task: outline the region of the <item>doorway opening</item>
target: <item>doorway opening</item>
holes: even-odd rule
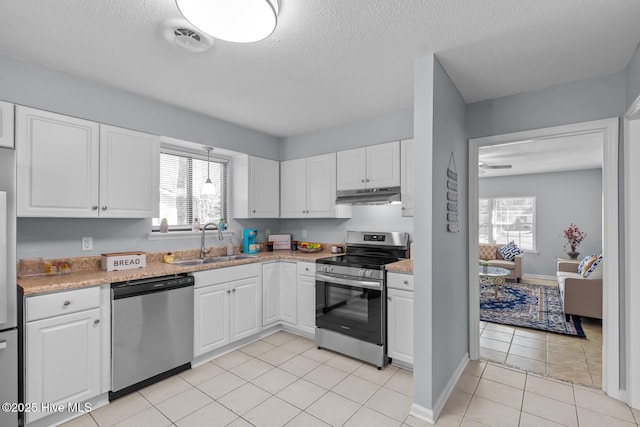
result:
[[[581,137],[598,140],[602,148],[602,166],[601,181],[602,195],[601,250],[610,266],[618,266],[618,119],[602,120],[474,139],[470,139],[469,164],[469,221],[470,233],[469,238],[470,256],[469,275],[470,315],[470,357],[477,360],[480,356],[480,337],[481,327],[487,328],[487,324],[480,324],[480,281],[478,273],[479,239],[482,231],[480,226],[479,157],[481,150],[508,144],[521,144],[531,141],[547,141],[559,138],[571,140]],[[618,268],[603,268],[602,325],[602,374],[600,384],[602,389],[613,397],[620,398],[619,373]],[[558,338],[555,333],[552,339],[546,338],[545,356],[549,356],[549,341],[553,352],[557,344],[563,345],[562,337]],[[588,321],[582,323],[593,337],[599,333],[599,322]],[[549,279],[549,285],[553,284],[552,277],[529,278],[543,282]],[[527,338],[536,339],[521,332],[519,340],[525,342]],[[554,376],[546,365],[544,374]],[[553,259],[542,261],[547,262],[556,261],[555,253]],[[600,344],[595,341],[591,344],[597,348]],[[597,364],[594,359],[591,364],[597,369]],[[503,167],[495,170],[505,170],[509,168]],[[520,355],[514,353],[512,359]],[[600,380],[595,373],[596,381]],[[561,236],[562,230],[557,231]],[[580,347],[584,350],[581,342]]]

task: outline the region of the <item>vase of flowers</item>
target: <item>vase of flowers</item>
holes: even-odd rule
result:
[[[579,229],[575,224],[571,223],[569,227],[564,230],[564,236],[567,240],[567,243],[562,247],[566,250],[568,248],[571,250],[566,253],[572,259],[577,259],[579,252],[576,251],[580,243],[586,238],[587,234]]]

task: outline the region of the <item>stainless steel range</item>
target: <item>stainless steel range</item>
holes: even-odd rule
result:
[[[320,348],[330,349],[373,364],[382,369],[386,360],[386,290],[384,265],[406,258],[408,254],[409,234],[402,232],[370,232],[348,231],[346,242],[346,255],[320,259],[316,260],[316,345]]]

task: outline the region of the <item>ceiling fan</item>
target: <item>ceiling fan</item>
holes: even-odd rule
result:
[[[490,165],[486,163],[482,162],[479,162],[478,166],[480,174],[485,173],[485,170],[490,169],[511,169],[513,165],[509,164],[504,164]]]

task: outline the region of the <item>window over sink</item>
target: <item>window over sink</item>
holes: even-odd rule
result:
[[[152,231],[159,232],[161,218],[166,218],[169,225],[169,231],[186,231],[191,230],[192,223],[197,218],[201,224],[211,221],[217,222],[221,218],[227,219],[227,205],[228,187],[227,183],[228,169],[228,160],[211,156],[208,166],[206,152],[198,153],[190,151],[183,151],[162,147],[160,157],[160,197],[159,218],[154,218],[152,222]],[[216,188],[215,195],[201,195],[201,188],[209,177]]]

